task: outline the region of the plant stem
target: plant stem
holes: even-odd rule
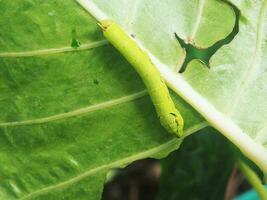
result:
[[[267,192],[266,188],[265,188],[257,174],[244,162],[240,159],[239,160],[238,158],[237,163],[239,167],[239,168],[244,175],[248,181],[252,186],[258,194],[260,199],[263,200],[267,200]]]

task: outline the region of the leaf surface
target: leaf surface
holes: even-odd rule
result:
[[[210,69],[200,61],[194,59],[187,67],[185,73],[181,74],[174,73],[180,68],[184,58],[184,54],[174,37],[174,31],[187,42],[199,47],[204,48],[223,38],[232,30],[235,16],[232,7],[221,1],[205,0],[201,1],[191,1],[187,4],[183,1],[130,1],[135,3],[116,1],[105,2],[97,0],[78,0],[93,16],[100,20],[111,18],[115,20],[130,34],[136,35],[136,40],[141,47],[149,53],[152,59],[171,88],[204,116],[207,121],[235,144],[266,173],[267,169],[266,124],[267,114],[266,87],[267,83],[266,68],[266,37],[267,33],[266,24],[266,1],[233,1],[232,3],[240,9],[241,15],[239,22],[240,31],[231,43],[225,46],[216,53],[211,60]],[[134,13],[128,15],[127,7]]]
[[[266,41],[267,35],[267,1],[249,1],[236,4],[241,11],[241,15],[239,25],[239,32],[232,42],[218,51],[211,59],[210,71],[203,64],[196,60],[192,61],[189,65],[183,77],[194,89],[198,93],[212,105],[223,118],[224,127],[216,125],[220,121],[217,119],[212,119],[212,123],[216,126],[246,154],[267,173],[267,100],[267,77],[266,68],[267,62],[266,58],[267,54],[267,45]]]
[[[175,39],[175,33],[180,37],[187,42],[203,48],[209,47],[216,42],[226,37],[233,30],[235,14],[231,7],[221,1],[207,0],[195,0],[191,1],[175,0],[168,0],[163,2],[159,0],[148,0],[144,1],[138,0],[131,1],[115,0],[107,1],[109,2],[98,0],[77,0],[80,4],[92,14],[97,20],[101,20],[110,18],[118,23],[130,34],[135,35],[136,39],[143,48],[147,49],[149,53],[159,59],[170,68],[178,71],[185,57],[185,53],[178,42]],[[208,31],[210,27],[213,27],[212,31]]]
[[[136,160],[149,157],[161,158],[180,146],[181,141],[168,134],[161,126],[142,82],[128,63],[104,40],[95,20],[91,17],[73,0],[53,0],[49,1],[37,0],[0,1],[1,16],[0,21],[0,109],[0,199],[46,199],[100,199],[103,184],[107,171],[112,168],[122,167]],[[207,126],[199,114],[175,95],[172,95],[184,117],[188,119],[185,128],[186,135]],[[71,48],[73,30],[76,30],[76,39],[82,45],[77,48]]]

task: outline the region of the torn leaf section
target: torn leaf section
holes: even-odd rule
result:
[[[179,72],[181,73],[185,71],[187,66],[190,61],[194,59],[198,59],[205,63],[209,68],[210,63],[210,59],[221,47],[230,43],[238,33],[239,29],[239,25],[240,13],[239,9],[233,5],[229,3],[229,4],[233,9],[235,13],[235,23],[234,27],[232,31],[227,37],[220,40],[215,43],[211,46],[207,48],[199,48],[193,45],[194,44],[187,43],[175,33],[175,37],[182,47],[185,49],[186,53],[186,57],[182,67]]]
[[[250,159],[259,164],[266,173],[267,169],[266,159],[267,151],[266,139],[267,115],[267,75],[266,71],[267,61],[267,1],[241,1],[238,5],[241,10],[241,15],[239,27],[239,32],[231,43],[221,48],[211,59],[210,69],[208,71],[202,64],[195,60],[190,62],[184,75],[185,80],[205,99],[208,101],[224,116],[225,120],[230,120],[242,130],[243,137],[248,136],[258,147],[253,149],[247,144],[234,139],[231,141],[242,146],[241,150],[250,154]],[[215,120],[213,123],[218,124],[223,122]],[[227,131],[221,131],[226,135]],[[261,149],[259,152],[255,149]]]

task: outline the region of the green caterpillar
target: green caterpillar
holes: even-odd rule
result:
[[[167,87],[158,70],[152,62],[147,53],[142,50],[136,43],[119,25],[114,22],[110,20],[104,20],[100,22],[100,25],[104,35],[109,41],[128,61],[135,69],[142,79],[147,88],[149,94],[156,110],[159,118],[162,125],[167,131],[180,137],[182,136],[184,123],[183,119],[180,113],[176,108],[171,98]]]

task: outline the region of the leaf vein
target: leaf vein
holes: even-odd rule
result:
[[[0,52],[0,57],[29,57],[34,56],[47,55],[60,53],[71,52],[79,51],[83,51],[99,47],[109,44],[107,40],[99,40],[101,41],[97,41],[90,43],[81,45],[81,46],[77,48],[70,47],[63,47],[46,49],[42,49],[30,51],[18,52]]]
[[[190,43],[193,39],[194,40],[195,37],[201,22],[201,20],[204,8],[205,0],[199,0],[197,15],[196,19],[196,23],[195,23],[193,28],[192,31],[191,35],[189,39]]]
[[[240,100],[242,96],[251,83],[255,80],[259,73],[260,64],[261,60],[262,52],[261,48],[263,44],[264,38],[263,34],[264,32],[264,27],[265,17],[267,9],[267,1],[265,0],[260,10],[257,26],[256,33],[256,41],[255,48],[252,59],[251,64],[248,65],[245,70],[244,75],[241,80],[240,83],[237,88],[235,97],[234,97],[233,101],[228,101],[231,105],[229,111],[229,116],[233,115],[234,111]]]
[[[51,185],[35,191],[26,195],[19,200],[24,200],[36,197],[37,196],[47,193],[52,190],[60,189],[64,188],[81,180],[93,174],[97,173],[101,171],[108,170],[114,168],[122,167],[136,160],[144,159],[145,158],[150,157],[154,157],[159,153],[167,149],[178,147],[177,146],[182,139],[174,138],[169,141],[150,149],[139,153],[132,156],[130,156],[120,159],[109,164],[105,164],[92,169],[90,169],[79,175],[70,179],[54,185]],[[186,130],[185,131],[185,136],[187,136],[199,130],[208,126],[208,122],[202,122]]]
[[[117,105],[129,102],[135,100],[144,96],[147,95],[147,92],[148,91],[144,90],[139,92],[126,96],[111,100],[97,104],[89,106],[75,110],[68,112],[55,115],[36,119],[26,120],[22,121],[6,122],[0,123],[0,127],[13,126],[30,125],[37,124],[41,124],[49,122],[68,118],[72,117],[76,117],[85,114],[96,111],[102,109],[108,108]]]

